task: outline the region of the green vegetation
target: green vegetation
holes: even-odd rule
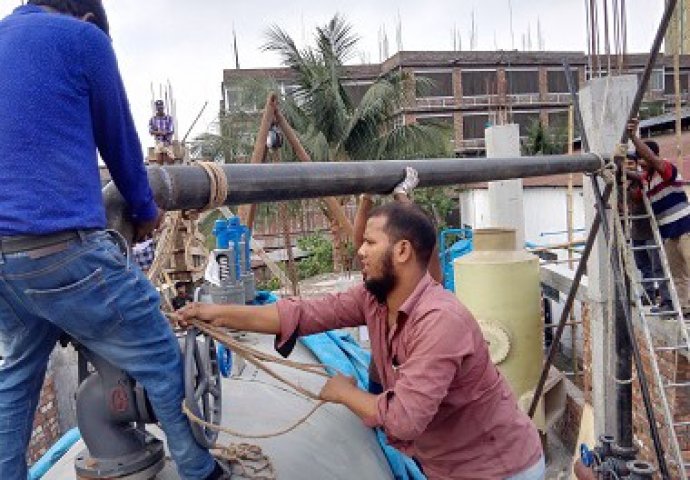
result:
[[[567,131],[564,131],[563,127],[545,127],[541,121],[535,121],[529,126],[527,138],[523,144],[522,149],[522,154],[528,156],[539,155],[564,154],[567,150]]]

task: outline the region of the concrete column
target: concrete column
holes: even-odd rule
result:
[[[524,227],[524,211],[522,179],[509,180],[489,182],[488,186],[489,196],[490,222],[493,227],[501,227],[516,229],[517,246],[523,246],[525,238]],[[517,124],[500,125],[485,129],[486,154],[488,158],[513,157],[520,156],[519,128]]]
[[[592,398],[596,436],[605,433],[616,435],[616,401],[614,339],[614,318],[609,319],[608,304],[611,289],[609,256],[603,235],[601,231],[591,254],[587,267],[588,292],[591,316],[591,325],[590,332],[592,351]],[[580,91],[579,102],[590,151],[603,154],[612,154],[619,141],[632,104],[637,87],[637,77],[633,75],[597,78],[589,81]],[[595,214],[593,191],[590,180],[586,177],[583,187],[586,226],[590,226]]]

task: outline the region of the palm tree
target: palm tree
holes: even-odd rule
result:
[[[238,79],[234,85],[235,98],[233,103],[225,106],[225,110],[219,116],[213,132],[206,132],[199,135],[190,143],[192,158],[208,158],[221,163],[235,163],[245,160],[250,157],[254,146],[255,135],[259,128],[260,118],[259,109],[264,105],[267,95],[277,89],[277,83],[272,78],[262,78],[258,79]]]
[[[347,160],[407,158],[419,158],[448,155],[448,132],[436,125],[416,124],[403,125],[395,120],[403,103],[405,87],[410,81],[406,76],[396,72],[378,78],[365,93],[358,105],[353,102],[344,87],[342,80],[345,63],[355,55],[355,47],[359,39],[353,32],[352,27],[341,15],[337,14],[325,25],[316,29],[316,45],[300,49],[286,32],[277,26],[271,27],[267,33],[268,40],[263,49],[277,53],[281,56],[283,64],[295,71],[297,87],[293,94],[284,100],[284,109],[289,121],[300,135],[300,140],[315,159],[332,161]]]
[[[269,29],[264,50],[279,53],[283,64],[295,72],[297,89],[283,101],[283,109],[289,122],[298,133],[301,143],[314,159],[326,161],[397,159],[447,156],[450,146],[448,130],[437,125],[415,124],[404,125],[395,119],[402,117],[400,112],[409,78],[397,72],[380,77],[369,87],[358,104],[351,99],[342,81],[345,65],[355,54],[355,47],[359,39],[348,22],[337,13],[327,24],[316,29],[315,45],[300,49],[286,32],[276,25]],[[334,267],[347,264],[343,239],[336,222],[332,221]]]

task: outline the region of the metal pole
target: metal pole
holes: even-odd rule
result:
[[[616,344],[618,348],[619,336],[623,335],[623,328],[628,337],[628,344],[634,359],[643,400],[660,471],[663,479],[670,478],[663,447],[659,434],[656,419],[647,381],[638,346],[634,338],[634,329],[630,309],[622,307],[621,311],[623,319],[621,332],[616,331]],[[597,218],[601,219],[602,229],[607,240],[614,242],[605,214],[605,206],[612,186],[607,184],[603,196],[596,178],[592,176],[592,182],[597,208]],[[629,307],[629,298],[622,272],[622,268],[616,255],[612,255],[612,271],[615,283],[618,303]],[[631,421],[629,425],[618,425],[619,432],[631,437],[630,443],[632,447],[632,426]],[[626,378],[631,378],[632,373],[630,369]],[[622,416],[619,411],[619,423]],[[631,403],[629,409],[633,409]],[[623,423],[628,423],[626,419]]]
[[[558,326],[552,340],[546,360],[538,383],[528,411],[529,417],[533,417],[547,379],[548,373],[557,353],[559,344],[569,316],[582,278],[585,272],[587,262],[594,245],[599,229],[601,222],[601,212],[597,211],[591,225],[585,247],[579,262],[559,320]],[[612,189],[608,184],[604,193],[604,201],[607,201]]]
[[[579,107],[578,94],[576,90],[571,68],[568,61],[564,58],[562,61],[568,89],[571,96],[572,105],[574,114],[574,118],[580,131],[581,145],[581,152],[589,151],[589,146],[580,109]]]
[[[677,2],[677,0],[668,0],[654,40],[652,46],[648,60],[630,110],[629,119],[637,115],[645,93],[651,74],[653,68],[663,40]],[[627,125],[626,125],[622,134],[620,143],[623,144],[627,142],[628,138]]]

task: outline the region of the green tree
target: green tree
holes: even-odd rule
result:
[[[542,122],[537,120],[532,123],[528,129],[527,138],[522,146],[522,151],[523,155],[531,156],[536,155],[542,155],[561,154],[566,152],[567,142],[567,133],[561,128],[553,128],[545,127]]]
[[[231,100],[219,117],[213,132],[206,132],[196,137],[191,143],[191,154],[193,158],[210,158],[221,163],[237,163],[250,157],[252,153],[261,118],[261,111],[269,93],[277,90],[277,84],[273,78],[247,78],[238,80],[232,85]]]
[[[299,49],[289,35],[278,26],[274,26],[267,32],[268,40],[263,49],[279,54],[284,65],[296,72],[297,88],[284,102],[286,116],[298,133],[304,146],[315,159],[327,161],[377,159],[438,157],[447,155],[449,147],[447,131],[437,125],[425,125],[416,123],[404,125],[398,121],[406,87],[409,83],[409,78],[397,72],[378,78],[367,90],[358,105],[351,99],[342,81],[345,63],[354,56],[359,37],[353,33],[352,27],[341,15],[335,15],[327,24],[316,29],[315,45]]]

